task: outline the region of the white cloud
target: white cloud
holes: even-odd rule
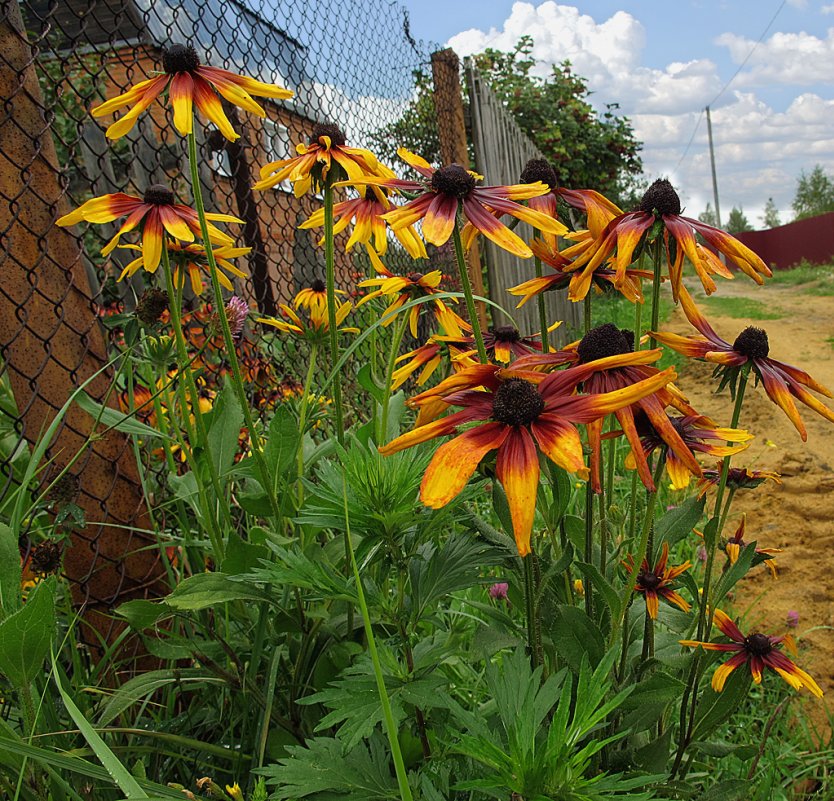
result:
[[[643,54],[647,45],[645,29],[637,17],[621,10],[601,22],[573,7],[548,0],[536,6],[529,2],[516,2],[502,27],[483,31],[471,29],[454,36],[448,43],[462,56],[482,51],[486,47],[509,51],[525,33],[533,37],[537,74],[546,75],[553,64],[569,58],[578,74],[588,79],[593,101],[601,108],[607,102],[619,102],[621,112],[631,117],[637,137],[644,142],[643,158],[646,177],[668,176],[681,188],[690,214],[696,216],[713,199],[705,122],[702,118],[686,158],[680,161],[701,112],[725,85],[714,62],[706,58],[671,63],[661,70],[643,65]],[[775,33],[762,43],[712,111],[720,196],[724,217],[732,206],[742,206],[751,222],[758,224],[767,197],[773,197],[785,220],[790,217],[790,206],[799,172],[819,164],[834,173],[834,102],[808,90],[799,95],[783,110],[775,110],[752,91],[754,87],[780,85],[800,86],[809,90],[834,81],[834,27],[822,38],[806,33]],[[728,32],[716,39],[738,64],[746,58],[755,42]],[[824,13],[834,13],[834,3],[822,9]]]
[[[828,5],[822,6],[820,10],[822,14],[830,14],[834,13],[834,3]]]

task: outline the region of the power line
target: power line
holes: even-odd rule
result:
[[[747,55],[734,73],[715,96],[707,105],[712,107],[718,99],[723,95],[750,59],[767,34],[786,4],[787,0],[782,1],[765,28]],[[675,168],[676,172],[688,153],[693,142],[704,114],[704,110],[702,108],[690,138],[683,153]]]

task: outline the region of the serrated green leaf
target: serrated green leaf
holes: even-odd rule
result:
[[[54,580],[50,579],[38,584],[30,594],[25,605],[0,623],[0,671],[15,687],[26,687],[34,677],[43,672],[43,663],[49,654],[56,627],[54,603]]]
[[[20,556],[17,537],[9,526],[0,523],[0,621],[20,610],[21,600],[21,571]]]
[[[249,584],[236,581],[231,577],[221,573],[202,573],[185,579],[165,599],[166,605],[172,609],[192,611],[207,608],[211,608],[225,602],[241,600],[251,600],[258,601],[269,600],[265,592]]]
[[[209,449],[214,466],[218,476],[224,476],[233,465],[235,456],[239,449],[239,440],[241,428],[243,424],[243,413],[234,391],[231,382],[227,380],[216,398],[211,414],[211,420],[207,435]]]

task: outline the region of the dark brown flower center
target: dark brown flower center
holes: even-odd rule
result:
[[[431,188],[436,192],[457,198],[461,200],[467,197],[477,185],[475,179],[463,166],[456,164],[440,168],[434,172],[431,182]]]
[[[525,184],[534,183],[540,181],[548,186],[553,190],[558,189],[558,180],[555,172],[549,162],[544,159],[531,159],[526,164],[520,176],[520,183]]]
[[[145,203],[156,205],[172,205],[175,200],[174,193],[167,186],[160,184],[155,184],[148,187],[145,192],[143,198]]]
[[[418,284],[424,277],[422,273],[416,272],[411,272],[406,274],[407,279],[414,284]]]
[[[197,69],[201,63],[198,55],[195,49],[191,45],[173,44],[164,51],[162,59],[163,68],[166,73],[171,74],[183,72],[191,72]]]
[[[49,574],[57,572],[61,566],[61,560],[63,549],[59,543],[50,540],[43,543],[34,548],[31,553],[31,566],[34,573],[39,574]]]
[[[579,343],[577,350],[581,364],[612,356],[633,352],[634,338],[633,332],[625,329],[621,330],[611,323],[607,323],[593,329],[586,334]]]
[[[311,288],[313,292],[318,293],[325,292],[326,288],[325,284],[319,279],[314,279],[311,284]]]
[[[638,576],[638,581],[641,587],[648,590],[654,590],[658,588],[662,582],[662,578],[655,573],[650,571],[640,572]]]
[[[166,292],[156,288],[153,288],[145,291],[138,301],[136,308],[136,315],[138,319],[147,324],[152,325],[159,321],[163,313],[168,307],[169,300]]]
[[[681,211],[680,199],[670,182],[666,179],[658,179],[652,184],[644,195],[638,207],[640,211],[651,213],[656,212],[661,215],[679,215]]]
[[[50,489],[48,494],[48,498],[51,502],[60,504],[73,502],[77,498],[80,487],[80,483],[78,477],[72,473],[68,472],[62,475],[53,485]]]
[[[320,137],[325,136],[329,137],[332,146],[336,146],[340,147],[346,145],[346,139],[345,135],[337,125],[333,124],[318,124],[314,126],[312,134],[310,138],[310,144],[318,144]]]
[[[520,332],[513,326],[507,325],[492,328],[491,331],[496,340],[497,341],[510,343],[519,341],[521,338]]]
[[[744,638],[744,647],[749,655],[763,657],[769,654],[773,649],[773,645],[771,639],[767,635],[760,633],[755,633]]]
[[[759,359],[766,358],[769,353],[769,342],[766,332],[762,329],[757,327],[749,326],[740,332],[733,344],[733,350],[752,359]]]
[[[514,378],[503,382],[493,396],[493,420],[512,426],[520,426],[527,425],[537,418],[542,412],[544,408],[544,400],[534,384],[523,379]]]
[[[686,418],[669,416],[669,422],[685,443],[692,439],[692,425]]]

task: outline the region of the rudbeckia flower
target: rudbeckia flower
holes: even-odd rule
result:
[[[769,342],[766,332],[761,328],[750,326],[742,330],[732,344],[720,337],[695,305],[685,288],[681,288],[680,299],[682,307],[689,321],[701,333],[700,337],[686,337],[670,333],[651,333],[654,338],[686,356],[704,360],[717,365],[716,372],[722,374],[722,382],[719,389],[729,383],[734,384],[740,369],[749,364],[756,376],[761,382],[768,397],[784,411],[800,434],[803,441],[807,441],[807,432],[798,412],[794,399],[798,400],[828,420],[834,423],[834,412],[807,391],[807,387],[827,397],[834,397],[830,391],[802,370],[769,357]]]
[[[269,163],[260,169],[261,180],[252,186],[257,190],[272,188],[285,180],[292,181],[294,195],[299,198],[313,189],[346,178],[351,185],[369,176],[393,177],[393,173],[378,162],[375,156],[368,150],[347,146],[345,134],[335,124],[316,124],[307,144],[301,143],[296,144],[296,156]]]
[[[771,481],[777,484],[781,484],[781,478],[778,473],[771,471],[755,470],[748,468],[729,467],[726,484],[726,487],[732,490],[756,488],[766,481]],[[702,471],[702,477],[698,483],[700,498],[704,495],[710,487],[717,487],[720,482],[722,467],[720,462],[716,468]]]
[[[175,240],[170,240],[167,245],[172,267],[174,287],[178,287],[183,281],[182,275],[186,271],[194,295],[201,295],[204,289],[203,272],[210,278],[210,269],[205,247],[198,243],[183,244]],[[212,248],[218,272],[218,279],[221,285],[229,291],[234,291],[234,286],[226,273],[241,278],[246,278],[247,274],[232,263],[231,259],[251,253],[252,247],[237,247],[222,245]],[[127,264],[119,276],[119,281],[134,274],[143,266],[143,257],[139,257]],[[139,245],[127,244],[119,247],[136,251],[143,250]]]
[[[324,342],[328,335],[329,325],[327,306],[322,310],[310,309],[309,319],[304,319],[289,306],[285,304],[279,304],[279,308],[286,319],[270,318],[257,318],[257,322],[272,326],[283,333],[289,333],[317,344]],[[341,326],[353,306],[348,300],[336,307],[336,326]],[[352,327],[338,328],[339,333],[358,333],[359,329]]]
[[[327,302],[326,284],[319,279],[314,279],[309,287],[305,287],[297,293],[293,301],[294,309],[307,308],[311,315],[320,317],[326,316]],[[345,295],[344,290],[334,290],[336,294]]]
[[[724,547],[726,553],[731,564],[735,564],[741,551],[747,544],[744,539],[746,524],[746,513],[742,518],[734,534],[726,543]],[[766,558],[779,553],[782,553],[782,549],[774,548],[756,548],[754,553],[764,556],[764,563],[768,568],[774,578],[778,575],[775,560],[771,558]]]
[[[114,236],[100,252],[107,257],[119,243],[121,236],[138,228],[142,237],[142,265],[146,271],[153,273],[157,270],[166,241],[166,234],[173,240],[189,243],[201,235],[200,224],[197,212],[192,208],[175,202],[174,193],[165,185],[151,185],[141,198],[123,193],[109,194],[89,200],[72,212],[59,218],[55,223],[60,226],[71,226],[83,221],[99,224],[107,223],[122,217],[127,217]],[[209,223],[208,230],[212,245],[233,246],[234,239]],[[207,220],[240,223],[244,222],[233,215],[208,213]]]
[[[202,65],[195,49],[191,45],[174,44],[164,50],[162,58],[163,74],[141,82],[122,94],[92,109],[91,114],[95,117],[107,115],[125,106],[133,106],[106,130],[106,136],[111,139],[121,138],[133,128],[141,114],[167,89],[174,114],[174,126],[183,136],[193,132],[193,104],[231,142],[239,138],[223,110],[219,95],[228,102],[262,118],[266,118],[266,112],[251,96],[287,99],[293,96],[293,92],[273,84],[269,84],[219,68]]]
[[[542,351],[541,334],[537,333],[532,335],[523,336],[514,325],[494,326],[483,334],[483,338],[488,357],[507,365],[512,359]],[[561,325],[563,321],[558,321],[547,330],[551,332]]]
[[[533,254],[552,269],[552,273],[531,279],[508,290],[511,294],[522,297],[517,306],[519,308],[536,296],[546,291],[568,288],[568,299],[574,302],[583,301],[592,285],[598,293],[602,293],[614,286],[630,303],[643,302],[641,279],[653,277],[653,272],[635,269],[626,269],[622,281],[618,284],[616,271],[606,262],[589,271],[576,269],[571,261],[572,254],[578,252],[576,244],[560,252],[555,250],[543,240],[535,239],[530,243]],[[581,243],[584,247],[589,240],[586,239]],[[581,232],[582,237],[588,232]]]
[[[766,666],[775,671],[792,687],[797,690],[806,687],[815,697],[822,697],[823,693],[812,677],[802,670],[780,651],[782,644],[796,655],[796,646],[792,636],[788,634],[778,637],[774,637],[758,632],[745,636],[738,627],[723,611],[716,609],[714,613],[714,621],[723,634],[730,639],[730,643],[705,642],[690,640],[681,640],[680,645],[688,647],[701,647],[707,650],[735,652],[732,657],[716,669],[711,682],[712,688],[717,692],[722,691],[729,676],[735,669],[744,664],[748,664],[755,683],[761,684],[763,671]]]
[[[773,274],[760,257],[728,233],[695,219],[682,216],[680,199],[669,181],[662,178],[654,182],[644,195],[637,210],[621,214],[610,221],[602,231],[595,244],[575,260],[575,266],[588,273],[592,272],[609,259],[616,250],[616,284],[624,282],[626,268],[634,261],[636,248],[657,222],[662,226],[662,234],[666,249],[669,274],[675,301],[681,286],[684,255],[692,263],[708,295],[716,288],[711,276],[716,270],[717,259],[706,255],[709,251],[697,245],[696,234],[700,234],[708,245],[724,255],[758,284],[763,284],[765,278]]]
[[[360,300],[357,307],[378,297],[395,296],[381,316],[389,318],[382,323],[386,327],[394,321],[395,314],[408,302],[416,298],[436,295],[440,294],[439,287],[443,277],[441,270],[435,270],[428,273],[410,272],[405,275],[396,275],[392,273],[380,263],[377,267],[378,277],[359,282],[358,287],[378,287]],[[410,330],[413,337],[417,338],[417,324],[420,314],[431,306],[438,321],[447,333],[457,334],[464,330],[471,330],[470,325],[449,308],[440,297],[429,303],[418,304],[408,309]]]
[[[392,373],[392,391],[396,390],[410,377],[419,370],[421,371],[416,380],[418,386],[424,385],[441,365],[446,360],[455,372],[478,363],[471,356],[472,338],[459,333],[455,336],[434,333],[424,345],[397,357],[396,363],[404,363]]]
[[[637,574],[634,589],[644,595],[647,612],[652,620],[657,620],[660,597],[687,613],[692,606],[672,587],[673,580],[691,567],[690,561],[674,567],[667,565],[669,552],[668,543],[664,542],[662,548],[660,557],[654,566],[650,565],[647,557],[642,562],[640,570]],[[634,573],[634,558],[630,554],[623,564],[630,573]]]
[[[460,165],[454,164],[436,169],[422,158],[401,147],[397,154],[423,177],[421,181],[405,180],[394,178],[365,178],[351,183],[382,186],[418,196],[404,205],[382,215],[394,232],[422,220],[422,233],[425,240],[437,246],[445,244],[452,235],[459,209],[473,227],[471,236],[465,239],[467,246],[479,231],[504,249],[523,258],[532,257],[532,251],[518,236],[497,219],[496,215],[508,214],[545,232],[557,235],[567,233],[567,227],[545,214],[514,202],[548,193],[548,187],[541,183],[507,186],[477,187],[479,176]]]
[[[575,350],[577,360],[588,368],[588,376],[583,383],[583,392],[598,393],[626,388],[657,375],[660,371],[651,364],[661,357],[661,349],[633,352],[634,335],[631,331],[618,329],[611,322],[590,330],[581,340]],[[630,446],[632,459],[645,486],[652,492],[655,488],[651,473],[635,419],[648,418],[656,436],[688,473],[700,476],[700,466],[665,411],[669,405],[684,413],[695,413],[686,400],[674,386],[670,384],[617,410],[615,415]],[[598,419],[587,426],[591,455],[592,486],[596,492],[600,492],[599,470],[603,420]],[[535,366],[544,367],[559,364],[562,358],[555,353],[556,358],[547,355],[524,358],[514,365],[520,369],[528,369]]]
[[[479,364],[482,390],[465,389],[443,397],[444,403],[463,407],[460,411],[407,432],[380,449],[381,453],[388,455],[437,437],[454,433],[464,424],[478,422],[438,448],[427,468],[421,484],[420,498],[430,508],[443,507],[460,493],[482,460],[493,450],[497,450],[496,474],[507,496],[519,556],[529,555],[540,472],[539,453],[564,469],[585,478],[588,474],[577,424],[590,422],[657,390],[675,377],[672,368],[625,390],[597,395],[577,395],[574,388],[588,376],[586,366],[580,366],[546,376],[540,373],[523,373]]]
[[[386,255],[388,245],[388,230],[383,215],[394,208],[387,195],[387,190],[382,187],[370,185],[360,190],[360,197],[336,203],[333,208],[334,216],[334,234],[339,234],[352,223],[353,230],[345,246],[345,250],[350,250],[358,243],[364,244],[375,266],[378,266],[379,259],[373,257]],[[393,232],[412,259],[428,258],[424,243],[412,226],[407,226]],[[315,228],[324,226],[324,208],[319,208],[298,228],[305,229]]]
[[[720,457],[731,456],[747,448],[753,436],[744,430],[725,428],[718,428],[712,420],[696,413],[682,416],[668,416],[668,420],[686,446],[690,454],[698,452]],[[672,489],[679,490],[688,487],[692,476],[700,477],[701,473],[700,465],[693,471],[690,460],[683,460],[676,450],[669,448],[651,420],[646,415],[640,415],[635,422],[640,439],[644,458],[648,457],[653,451],[660,448]],[[635,451],[631,451],[626,457],[625,466],[629,469],[635,469],[639,460],[635,456]],[[726,445],[727,442],[738,443],[734,445]],[[713,445],[713,441],[723,443]]]

